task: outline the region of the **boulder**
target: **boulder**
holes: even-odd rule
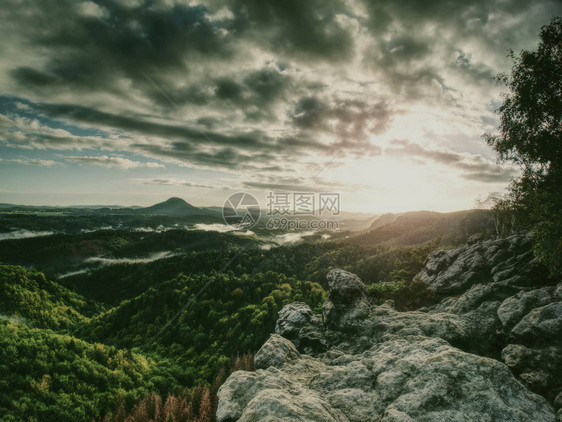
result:
[[[276,323],[275,332],[278,334],[289,338],[297,335],[301,328],[308,324],[313,316],[313,312],[307,304],[300,302],[296,302],[289,304],[282,308],[278,315],[278,319]]]
[[[367,296],[366,288],[358,276],[349,272],[339,269],[332,269],[327,275],[328,285],[330,292],[330,298],[334,303],[343,304],[352,304],[359,300],[364,300]]]
[[[545,396],[555,404],[555,397],[562,389],[562,379],[559,374],[562,374],[562,348],[558,346],[536,347],[534,348],[525,346],[521,344],[509,344],[502,350],[501,357],[505,363],[523,382],[528,388]]]
[[[293,343],[274,333],[265,344],[259,350],[254,357],[254,363],[256,368],[261,369],[265,369],[271,366],[280,368],[286,363],[300,358],[300,354],[295,347]]]
[[[338,269],[332,270],[327,276],[330,293],[322,308],[322,315],[315,315],[305,303],[288,304],[280,311],[275,332],[255,356],[256,372],[234,372],[220,389],[217,415],[218,421],[382,421],[555,421],[562,413],[562,284],[555,286],[531,253],[532,240],[528,234],[519,234],[506,239],[480,241],[474,238],[468,246],[430,254],[418,276],[433,290],[445,298],[437,305],[420,311],[398,312],[390,302],[377,307],[370,304],[365,287],[357,275]]]
[[[504,239],[483,241],[465,245],[459,248],[446,251],[438,251],[430,254],[424,263],[424,267],[417,277],[428,284],[429,289],[443,295],[457,294],[464,292],[476,284],[481,284],[501,281],[505,281],[514,286],[522,286],[531,285],[536,281],[547,277],[547,272],[534,257],[532,251],[532,239],[530,233],[522,233]]]
[[[556,344],[562,344],[562,301],[558,301],[532,310],[524,316],[518,324],[511,331],[510,337],[514,342],[521,341],[527,344],[539,344],[543,345]]]
[[[327,276],[329,290],[330,292],[327,300],[322,307],[322,313],[324,321],[327,327],[344,327],[350,331],[357,329],[357,326],[368,317],[370,306],[367,296],[367,292],[366,288],[360,279],[356,275],[340,269],[334,269],[329,272]]]
[[[519,321],[533,309],[551,303],[554,299],[549,288],[542,288],[529,291],[522,291],[504,300],[498,309],[497,314],[503,326],[509,329],[513,328]]]
[[[466,353],[452,347],[444,340],[419,336],[404,336],[388,335],[377,344],[359,355],[328,354],[321,359],[306,356],[284,362],[281,368],[273,367],[251,373],[240,371],[233,373],[219,391],[218,422],[237,421],[369,421],[475,421],[514,422],[543,421],[554,422],[556,417],[554,411],[545,399],[531,392],[516,380],[506,366],[494,360]]]

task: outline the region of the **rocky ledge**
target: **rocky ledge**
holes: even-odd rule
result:
[[[429,256],[419,277],[444,298],[436,307],[412,312],[397,312],[390,302],[378,307],[370,304],[363,284],[357,276],[339,269],[332,270],[327,276],[330,294],[322,309],[322,315],[315,315],[305,303],[290,303],[280,311],[275,332],[255,355],[256,372],[238,371],[232,374],[220,389],[217,416],[219,422],[242,421],[458,421],[562,421],[562,282],[557,285],[550,281],[531,253],[531,238],[527,235],[517,235],[504,240],[476,242],[454,250],[436,252]]]

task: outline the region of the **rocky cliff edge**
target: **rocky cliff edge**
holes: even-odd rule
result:
[[[256,372],[236,371],[219,390],[218,421],[377,421],[386,422],[431,421],[511,421],[562,421],[562,283],[554,284],[532,256],[530,235],[524,234],[500,240],[475,242],[461,248],[431,253],[418,277],[444,298],[436,307],[412,312],[397,312],[390,303],[373,307],[369,302],[364,284],[356,275],[339,269],[332,270],[327,276],[330,293],[320,315],[315,315],[305,303],[290,303],[280,311],[275,332],[255,355]]]

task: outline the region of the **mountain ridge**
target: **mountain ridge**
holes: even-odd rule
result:
[[[216,212],[193,206],[181,198],[177,197],[172,197],[164,201],[153,205],[135,210],[135,212],[143,214],[168,215],[169,216],[184,217],[198,215],[207,215],[216,214]]]

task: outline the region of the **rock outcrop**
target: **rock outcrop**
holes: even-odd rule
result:
[[[533,256],[532,249],[532,240],[530,234],[521,234],[498,240],[490,240],[474,243],[455,249],[438,251],[431,254],[426,261],[424,269],[420,273],[418,277],[427,283],[430,289],[442,294],[457,294],[465,291],[474,285],[501,281],[507,285],[517,286],[526,285],[533,281],[539,282],[548,274]]]
[[[461,293],[460,295],[447,297],[429,313],[439,313],[443,312],[452,313],[464,319],[470,319],[481,326],[480,337],[475,337],[472,346],[464,344],[463,350],[489,355],[503,361],[529,389],[546,397],[551,403],[562,390],[562,283],[554,284],[548,278],[548,273],[532,255],[532,239],[528,233],[499,240],[488,240],[449,251],[440,251],[430,255],[418,277],[427,283],[430,288],[439,294]],[[467,276],[467,274],[478,274],[478,276]]]
[[[562,362],[562,285],[548,285],[546,275],[530,253],[531,240],[527,234],[498,241],[477,242],[455,250],[435,253],[429,256],[419,277],[440,295],[457,294],[445,298],[439,305],[423,311],[397,312],[390,303],[373,307],[369,302],[365,287],[359,277],[337,268],[328,274],[329,296],[322,309],[322,315],[315,315],[305,303],[290,303],[280,311],[275,332],[255,356],[256,372],[238,371],[232,374],[220,389],[217,416],[219,421],[407,421],[557,421],[556,411],[562,406],[561,386]]]

